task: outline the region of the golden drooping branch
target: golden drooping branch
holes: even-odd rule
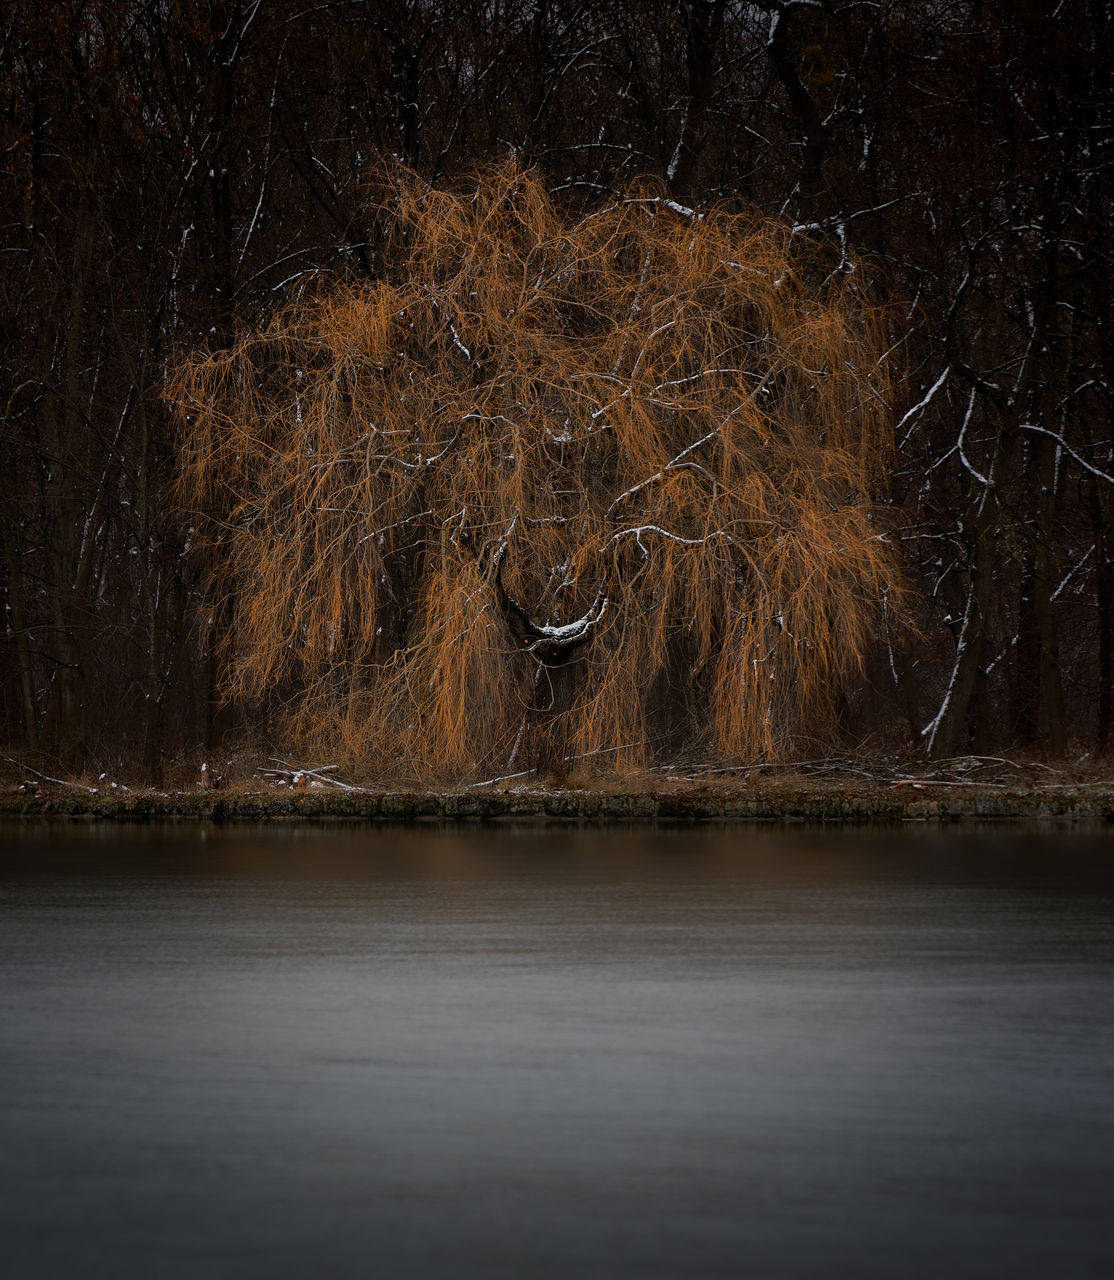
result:
[[[882,594],[899,590],[897,561],[874,509],[890,447],[890,398],[881,325],[845,272],[825,277],[806,246],[782,224],[727,211],[683,211],[644,187],[582,217],[564,216],[535,174],[506,163],[458,190],[433,190],[406,170],[390,169],[382,208],[389,273],[373,285],[326,283],[224,352],[183,362],[169,390],[181,424],[179,498],[203,536],[212,592],[235,596],[228,696],[289,695],[294,725],[385,776],[469,778],[525,759],[543,713],[560,722],[559,752],[614,768],[639,767],[664,750],[734,761],[782,755],[797,734],[824,728],[841,684],[868,652]],[[548,642],[551,668],[569,664],[556,704],[539,693]]]

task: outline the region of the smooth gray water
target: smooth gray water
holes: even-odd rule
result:
[[[1114,833],[755,830],[538,831],[70,826],[0,825],[0,1271],[9,1277],[378,1276],[1109,1277],[1114,1267]]]

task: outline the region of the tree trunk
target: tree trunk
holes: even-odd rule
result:
[[[1098,668],[1096,745],[1100,755],[1108,756],[1114,752],[1114,540],[1111,536],[1111,489],[1101,485],[1092,485],[1089,505],[1095,534],[1096,574],[1096,596],[1098,637],[1097,650]]]
[[[1052,597],[1055,587],[1052,554],[1056,500],[1056,445],[1045,436],[1033,436],[1028,447],[1027,487],[1036,491],[1037,516],[1022,580],[1016,665],[1014,733],[1020,743],[1032,746],[1040,737],[1051,756],[1062,756],[1066,746],[1065,714],[1058,639]]]
[[[5,519],[0,524],[3,533],[5,562],[7,567],[7,600],[11,630],[16,653],[17,668],[19,672],[21,714],[24,745],[34,753],[39,748],[39,731],[34,684],[34,670],[23,610],[23,585],[13,531]]]
[[[531,710],[536,732],[535,763],[538,774],[560,782],[566,777],[568,770],[567,753],[568,715],[584,663],[582,658],[554,667],[539,665]]]

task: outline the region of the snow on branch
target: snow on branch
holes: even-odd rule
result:
[[[1114,485],[1114,477],[1089,463],[1083,458],[1067,443],[1061,435],[1046,428],[1030,424],[1022,423],[1020,429],[1045,436],[1052,439],[1079,465],[1090,474],[1107,483]]]
[[[908,443],[923,413],[927,409],[938,392],[946,383],[951,371],[950,366],[946,366],[937,379],[921,400],[906,412],[898,422],[895,428],[895,435],[899,435],[907,423],[911,423],[908,431],[901,438],[898,445],[898,449],[904,449]]]

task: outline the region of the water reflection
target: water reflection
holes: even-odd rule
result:
[[[631,1275],[877,1276],[1108,1275],[1114,1256],[1107,1218],[1114,1173],[1114,928],[1114,845],[1110,833],[734,828],[658,831],[42,825],[8,826],[0,869],[0,1236],[14,1275]]]

